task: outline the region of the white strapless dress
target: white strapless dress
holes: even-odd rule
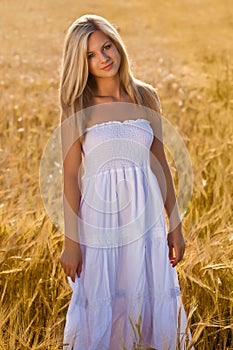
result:
[[[180,291],[176,269],[171,267],[168,256],[167,236],[163,201],[157,179],[150,167],[150,148],[154,137],[150,122],[144,119],[104,122],[85,129],[85,140],[83,145],[85,173],[82,178],[82,195],[79,210],[79,231],[83,262],[82,272],[80,278],[76,277],[75,284],[68,278],[73,291],[67,314],[64,335],[64,350],[108,350],[136,349],[140,345],[158,350],[176,350],[177,332],[181,343],[181,349],[186,349],[185,344],[191,333],[185,334],[186,324],[186,317],[180,296]]]

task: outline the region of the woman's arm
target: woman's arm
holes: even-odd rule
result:
[[[177,264],[183,257],[185,249],[185,244],[182,232],[182,224],[180,219],[178,207],[175,193],[173,181],[171,173],[166,157],[164,149],[162,134],[162,119],[160,115],[156,115],[152,127],[154,131],[154,138],[151,147],[150,161],[152,170],[156,176],[159,184],[164,203],[164,205],[169,221],[168,241],[169,249],[169,256],[171,263],[174,268]]]
[[[82,161],[81,150],[81,144],[79,139],[72,141],[72,131],[66,119],[62,116],[61,123],[62,150],[63,156],[63,175],[64,187],[63,198],[64,220],[64,228],[65,232],[64,247],[60,259],[61,264],[66,274],[71,277],[71,278],[74,283],[76,271],[79,277],[80,277],[82,266],[82,256],[79,242],[78,231],[78,213],[81,196],[81,192],[79,186],[80,166]]]

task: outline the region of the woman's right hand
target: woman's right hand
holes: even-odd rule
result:
[[[65,240],[65,246],[60,257],[60,262],[64,271],[66,275],[70,276],[72,281],[75,282],[75,276],[77,272],[77,274],[79,279],[82,269],[82,254],[81,249],[79,243],[75,242],[70,239],[66,237]]]

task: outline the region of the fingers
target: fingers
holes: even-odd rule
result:
[[[64,273],[65,271],[65,274],[71,278],[72,282],[75,282],[75,278],[76,268],[74,266],[68,265],[66,264],[61,261],[59,262],[61,263]]]
[[[172,267],[175,267],[178,263],[179,262],[182,260],[183,255],[180,250],[176,253],[175,252],[175,257],[172,263]]]
[[[71,278],[72,282],[75,282],[76,273],[77,273],[79,278],[81,273],[82,267],[82,255],[79,247],[75,246],[76,247],[71,246],[73,247],[65,247],[62,253],[60,258],[60,262],[65,273],[65,274]]]
[[[172,259],[170,259],[172,266],[173,267],[175,267],[182,259],[183,258],[185,249],[184,246],[175,246],[171,249],[173,250],[173,254]]]
[[[185,249],[185,243],[183,235],[181,230],[180,229],[178,230],[174,230],[170,232],[169,233],[167,237],[168,244],[169,248],[169,259],[172,266],[173,267],[175,267],[182,259],[184,255]]]
[[[175,260],[175,251],[173,246],[169,246],[169,259],[171,264],[173,264]]]
[[[77,270],[76,269],[78,277],[79,279],[81,274],[82,268],[82,264],[79,264]]]
[[[65,274],[71,278],[72,282],[75,282],[76,266],[75,264],[66,262],[66,261],[62,255],[60,258],[60,263],[62,267],[64,272],[65,272]]]
[[[68,266],[61,263],[63,269],[66,275],[70,277],[73,283],[74,281],[75,283],[75,278],[77,272],[78,278],[80,278],[82,269],[82,264],[80,263],[77,268],[74,266]]]
[[[176,242],[172,243],[169,243],[169,259],[172,266],[173,267],[175,267],[182,259],[184,255],[185,249],[185,245],[183,244],[176,244]]]
[[[70,273],[70,274],[67,275],[70,276],[70,277],[73,283],[74,281],[75,283],[75,271],[73,268]]]

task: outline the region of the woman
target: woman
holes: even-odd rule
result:
[[[181,330],[178,341],[184,349],[186,320],[180,297],[180,293],[175,266],[183,257],[185,246],[176,200],[172,178],[163,148],[160,107],[157,95],[153,87],[134,78],[131,72],[127,53],[124,45],[116,29],[103,17],[92,15],[85,15],[75,21],[68,30],[65,42],[61,73],[60,91],[63,151],[65,244],[60,260],[63,268],[69,279],[73,292],[67,315],[64,340],[64,349],[86,350],[91,349],[132,349],[136,346],[145,346],[160,350],[177,348],[177,331]],[[169,230],[166,229],[163,208],[165,208],[169,222]],[[85,174],[80,174],[84,162]]]

